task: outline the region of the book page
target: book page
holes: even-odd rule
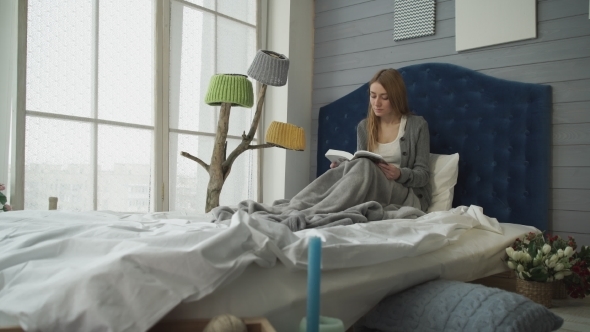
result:
[[[354,157],[351,159],[364,158],[368,158],[375,162],[385,162],[385,161],[381,155],[368,151],[364,150],[360,150],[356,152],[355,151]]]
[[[350,160],[354,157],[353,156],[352,154],[348,152],[340,150],[329,149],[326,153],[325,155],[331,162],[335,162],[340,163],[343,161]]]

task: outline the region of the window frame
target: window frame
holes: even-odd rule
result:
[[[28,8],[28,0],[19,0],[18,5],[17,67],[16,98],[16,109],[12,121],[13,127],[11,142],[11,171],[10,202],[14,210],[24,210],[25,158],[25,136],[27,116],[79,121],[92,124],[93,130],[93,155],[92,160],[94,171],[93,198],[93,209],[97,210],[97,126],[103,124],[152,130],[154,139],[153,143],[152,194],[150,198],[150,212],[168,211],[170,202],[169,187],[170,180],[169,167],[169,136],[171,132],[211,136],[215,134],[169,128],[169,95],[170,79],[169,75],[170,39],[170,10],[172,2],[199,9],[227,19],[251,26],[251,24],[218,12],[192,3],[182,0],[153,0],[154,12],[154,94],[154,122],[152,126],[97,119],[96,115],[97,103],[96,93],[98,76],[97,58],[98,48],[98,0],[93,0],[95,10],[93,14],[94,55],[93,64],[93,95],[92,118],[48,113],[31,110],[26,110],[26,91]],[[256,23],[256,49],[264,48],[266,44],[266,33],[268,6],[268,0],[257,0]],[[258,154],[257,180],[257,200],[260,201],[262,196],[262,160],[263,154],[261,149]],[[257,132],[260,133],[263,124],[261,120]],[[228,136],[228,138],[241,139],[241,136]],[[261,86],[257,83],[256,91]],[[254,141],[259,140],[258,134]]]

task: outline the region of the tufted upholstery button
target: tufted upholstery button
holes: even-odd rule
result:
[[[476,151],[479,151],[480,149],[479,145],[478,147],[477,145],[475,148]]]
[[[339,131],[339,127],[336,126],[334,129],[335,132]]]
[[[478,175],[475,180],[477,181],[475,182],[479,182],[481,179]]]
[[[494,161],[490,164],[493,166],[496,166],[497,165],[496,161]]]
[[[405,137],[401,137],[400,139],[401,141],[405,141]]]
[[[406,156],[407,154],[408,153],[404,151],[402,154],[402,155]]]

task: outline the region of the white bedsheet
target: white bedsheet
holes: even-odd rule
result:
[[[511,245],[515,238],[532,231],[539,231],[533,227],[514,224],[501,223],[503,234],[476,229],[467,230],[459,239],[437,250],[414,257],[406,257],[391,261],[359,268],[337,269],[322,272],[321,287],[321,315],[340,318],[344,323],[345,327],[349,327],[377,304],[386,295],[396,293],[423,282],[439,278],[462,281],[470,281],[506,271],[508,266],[501,260],[505,254],[505,248]],[[237,280],[196,302],[181,303],[166,316],[164,320],[207,318],[226,313],[230,313],[242,317],[266,317],[278,332],[297,332],[301,318],[306,315],[306,271],[291,271],[280,263],[272,269],[272,274],[268,269],[250,265]]]
[[[323,259],[322,268],[326,273],[352,270],[356,267],[378,266],[405,257],[416,256],[436,250],[458,239],[467,229],[478,228],[495,234],[502,229],[495,219],[486,217],[477,206],[456,208],[448,212],[431,213],[416,220],[391,220],[292,233],[282,224],[256,221],[245,214],[236,214],[228,225],[211,224],[207,216],[193,217],[164,213],[133,215],[104,212],[73,213],[52,211],[23,211],[0,214],[0,312],[18,318],[22,327],[28,330],[61,331],[86,331],[98,329],[113,331],[145,331],[181,302],[199,300],[238,277],[252,262],[263,268],[273,267],[280,259],[279,269],[295,274],[305,273],[308,237],[319,236],[323,238],[322,251]],[[288,292],[290,285],[284,284],[284,290]]]

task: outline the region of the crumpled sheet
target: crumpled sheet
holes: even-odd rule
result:
[[[107,212],[22,211],[0,214],[0,312],[17,318],[26,331],[146,331],[169,311],[182,301],[196,301],[235,279],[251,264],[272,268],[279,260],[288,267],[294,269],[306,268],[308,236],[322,237],[322,270],[361,267],[433,251],[455,240],[468,229],[479,228],[501,233],[501,228],[495,219],[486,217],[478,206],[428,214],[414,220],[400,219],[318,229],[311,229],[295,233],[280,223],[254,219],[244,212],[235,213],[228,224],[211,223],[210,216],[180,216],[169,213],[135,215]]]

